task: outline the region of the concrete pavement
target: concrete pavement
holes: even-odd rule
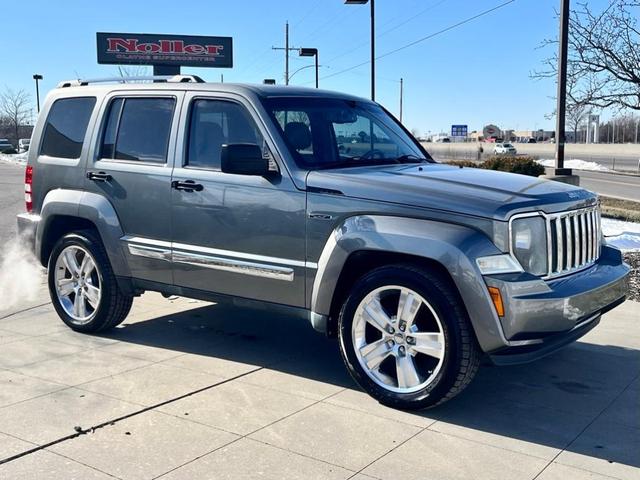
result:
[[[184,299],[167,300],[151,292],[136,300],[131,315],[120,328],[98,337],[72,333],[57,317],[50,304],[0,313],[0,479],[252,479],[256,478],[457,479],[636,479],[640,473],[640,330],[640,303],[628,302],[607,315],[596,329],[577,343],[532,365],[496,368],[483,365],[476,380],[462,395],[440,408],[415,414],[385,408],[357,389],[343,367],[336,342],[315,333],[307,323],[250,310]],[[47,301],[44,286],[38,294],[41,304]]]

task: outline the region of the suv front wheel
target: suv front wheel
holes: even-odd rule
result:
[[[102,331],[120,324],[126,317],[131,307],[133,297],[122,293],[118,287],[115,277],[100,239],[91,231],[81,231],[65,235],[54,246],[48,264],[48,284],[52,302],[60,318],[73,330],[88,333]]]
[[[377,268],[364,276],[357,282],[342,307],[339,318],[339,334],[342,356],[351,375],[364,390],[382,403],[395,408],[416,409],[431,407],[450,399],[464,389],[475,375],[479,362],[479,351],[464,308],[458,294],[441,275],[410,265],[395,265]]]

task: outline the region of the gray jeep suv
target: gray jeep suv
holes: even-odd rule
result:
[[[598,199],[593,193],[568,185],[520,175],[440,165],[382,106],[360,98],[332,92],[289,87],[212,84],[188,76],[141,84],[65,82],[49,94],[36,126],[26,168],[25,194],[28,213],[18,215],[19,230],[33,241],[36,255],[48,269],[49,290],[56,312],[69,327],[80,332],[98,332],[118,325],[128,314],[134,297],[147,290],[220,302],[236,298],[307,319],[315,329],[338,338],[344,362],[357,383],[380,402],[394,407],[415,409],[438,405],[460,392],[473,378],[483,353],[498,365],[528,361],[549,353],[586,333],[598,323],[602,314],[625,300],[628,272],[619,251],[605,244],[601,235]]]

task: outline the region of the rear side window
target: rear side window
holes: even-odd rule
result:
[[[47,117],[40,154],[60,158],[76,159],[80,157],[82,147],[90,117],[96,102],[96,97],[78,97],[74,98],[60,99],[54,102]]]
[[[111,102],[103,135],[101,150],[101,158],[160,163],[166,163],[171,124],[176,100],[172,98],[116,98]]]

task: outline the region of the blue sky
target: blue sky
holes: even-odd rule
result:
[[[153,1],[112,0],[108,2],[78,1],[23,0],[3,3],[3,24],[0,30],[0,87],[22,88],[34,92],[32,73],[43,73],[42,91],[48,91],[62,79],[114,76],[117,67],[96,64],[95,31],[162,33],[233,36],[234,40],[234,69],[198,69],[183,67],[183,73],[196,73],[211,81],[218,81],[222,72],[225,81],[257,83],[268,77],[283,81],[284,52],[270,50],[272,45],[283,46],[285,21],[289,20],[291,46],[318,47],[321,67],[320,87],[369,96],[369,64],[326,79],[322,78],[369,60],[369,6],[345,5],[343,0],[232,0]],[[537,48],[543,39],[556,36],[558,25],[555,12],[560,0],[517,0],[495,12],[377,61],[377,100],[397,115],[399,100],[399,77],[405,81],[404,124],[423,133],[449,130],[451,124],[468,124],[471,131],[492,122],[503,128],[552,128],[554,122],[544,117],[553,110],[554,81],[533,81],[528,75],[550,51]],[[376,0],[377,55],[381,55],[500,4],[506,0]],[[313,86],[313,67],[294,74],[290,84]],[[311,63],[314,59],[291,55],[290,72]],[[589,4],[600,4],[605,0],[594,0]]]

